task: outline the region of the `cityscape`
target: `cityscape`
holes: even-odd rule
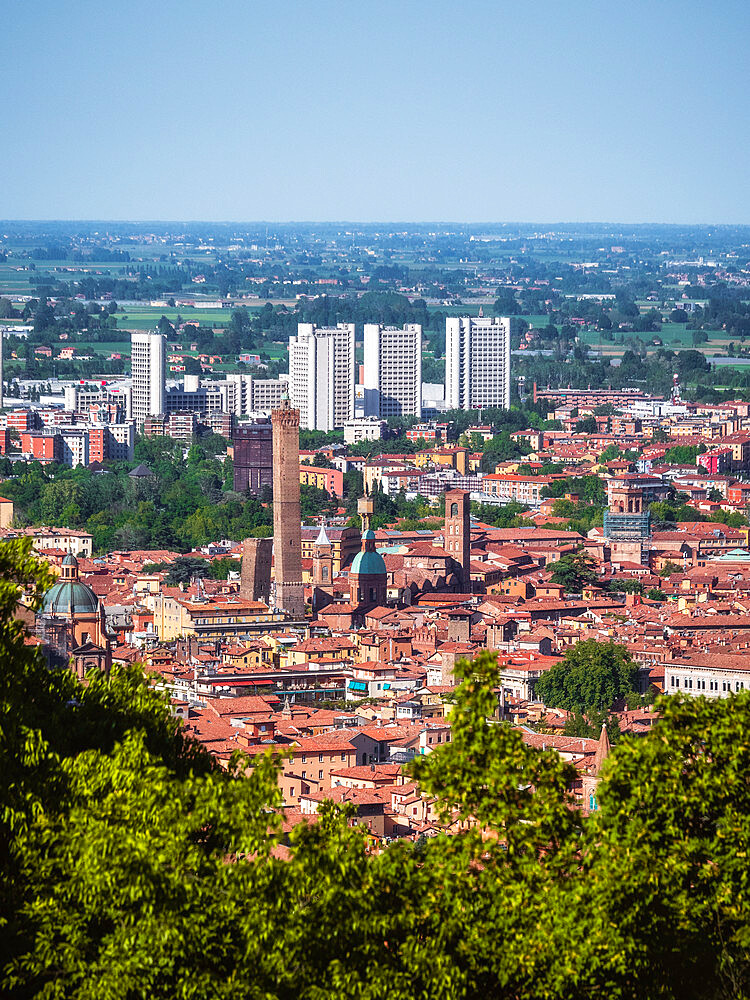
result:
[[[221,2],[214,18],[192,2],[147,12],[71,12],[68,30],[90,39],[76,75],[57,46],[64,26],[47,8],[10,17],[9,124],[20,139],[19,109],[35,124],[0,188],[0,279],[0,993],[13,998],[368,1000],[571,1000],[725,1000],[750,996],[750,223],[743,171],[747,12],[734,2],[707,9],[561,10],[546,1],[522,13],[509,5],[362,10],[291,3],[282,34],[277,10]],[[19,88],[18,44],[34,30],[47,75]],[[691,20],[704,18],[704,78],[687,73]],[[656,37],[667,40],[658,106],[652,107]],[[683,162],[673,155],[690,106],[696,131]],[[626,163],[618,144],[634,115],[641,131]],[[39,154],[41,133],[58,156],[59,184]],[[377,54],[378,72],[362,82],[363,54]],[[626,89],[619,40],[637,72]],[[339,61],[335,86],[318,57]],[[481,221],[559,216],[569,222]]]

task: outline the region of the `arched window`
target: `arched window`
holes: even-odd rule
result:
[[[450,517],[458,517],[458,505],[455,501],[451,504],[450,513]]]

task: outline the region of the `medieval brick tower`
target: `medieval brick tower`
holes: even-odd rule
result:
[[[470,526],[470,508],[469,493],[459,489],[446,492],[445,497],[445,509],[444,548],[460,568],[459,573],[462,587],[465,593],[471,591],[470,558],[471,537]]]
[[[287,396],[282,399],[280,407],[272,412],[273,442],[274,571],[276,608],[295,618],[303,618],[305,610],[301,563],[301,533],[299,455],[299,437],[300,411],[291,407]]]
[[[273,542],[271,538],[255,538],[251,537],[243,540],[243,546],[240,591],[240,596],[244,599],[255,602],[259,601],[270,603],[270,588],[272,553]]]

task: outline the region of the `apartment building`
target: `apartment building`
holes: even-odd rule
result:
[[[507,317],[446,317],[446,403],[449,409],[474,409],[495,408],[508,409],[510,405],[510,356],[511,322]]]
[[[280,406],[283,394],[288,388],[288,375],[276,379],[259,377],[255,375],[240,373],[227,374],[226,383],[234,387],[233,404],[227,407],[228,412],[232,412],[237,416],[246,416],[252,414],[269,414]]]
[[[164,334],[155,333],[131,333],[132,406],[132,415],[138,427],[142,426],[147,416],[165,413],[165,396],[166,360],[165,345],[166,339]]]
[[[387,436],[388,426],[386,421],[380,419],[376,416],[365,416],[346,421],[343,428],[345,444],[356,444],[362,441],[381,440]]]
[[[302,464],[299,469],[301,485],[310,485],[318,489],[323,490],[334,496],[343,498],[343,473],[337,468],[325,468]]]
[[[128,420],[133,418],[132,405],[132,389],[131,385],[111,384],[102,385],[90,383],[65,385],[64,392],[64,410],[70,413],[90,414],[92,408],[100,410],[103,406],[112,417],[120,416],[121,419]]]
[[[297,334],[290,337],[289,354],[290,376],[290,397],[292,406],[300,411],[300,425],[302,429],[329,431],[341,428],[355,416],[355,325],[340,323],[335,327],[319,328],[312,324],[300,323]]]
[[[488,499],[500,502],[505,501],[509,502],[513,501],[534,507],[538,507],[542,501],[541,493],[542,489],[553,481],[564,477],[560,475],[542,476],[524,476],[508,474],[490,474],[483,477],[482,482],[482,492]]]
[[[405,415],[421,418],[422,412],[421,390],[422,382],[422,327],[418,324],[406,324],[401,328],[384,326],[379,324],[364,324],[364,366],[365,414],[382,418]]]

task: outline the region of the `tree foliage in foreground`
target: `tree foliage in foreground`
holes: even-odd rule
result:
[[[393,844],[378,855],[368,855],[363,831],[352,827],[346,810],[323,806],[316,825],[300,825],[286,838],[272,810],[279,804],[274,760],[257,757],[249,774],[241,756],[225,772],[183,735],[163,699],[132,669],[82,685],[68,672],[47,672],[12,619],[18,583],[34,586],[35,570],[25,541],[0,548],[0,844],[4,874],[0,888],[0,990],[9,998],[285,998],[439,998],[715,998],[747,995],[750,978],[750,901],[747,853],[750,848],[750,694],[720,701],[664,699],[656,732],[637,741],[621,741],[606,766],[597,813],[586,818],[570,806],[567,789],[575,771],[552,751],[531,750],[511,727],[486,723],[496,704],[497,666],[490,654],[458,664],[452,743],[414,762],[414,774],[456,834]]]

